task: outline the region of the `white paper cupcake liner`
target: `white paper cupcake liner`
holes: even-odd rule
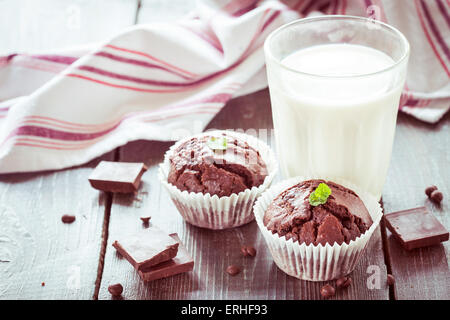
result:
[[[379,203],[374,197],[366,192],[364,192],[354,185],[342,179],[327,177],[296,177],[281,182],[270,188],[259,197],[254,206],[254,211],[256,222],[264,237],[275,262],[279,268],[289,275],[300,279],[312,281],[326,281],[336,279],[351,273],[355,268],[367,245],[374,231],[378,226],[382,217],[382,211]],[[321,179],[337,183],[353,191],[358,195],[365,205],[373,221],[371,227],[363,234],[348,244],[344,243],[340,245],[336,244],[317,245],[295,242],[291,239],[287,240],[282,236],[273,233],[264,225],[263,220],[266,209],[275,197],[288,188],[302,181],[311,179]]]
[[[255,201],[270,185],[278,169],[277,161],[273,152],[267,144],[260,140],[252,136],[246,134],[230,131],[226,131],[227,135],[234,137],[242,141],[246,141],[249,145],[259,152],[261,157],[266,164],[268,170],[268,174],[262,184],[227,197],[220,197],[214,195],[182,191],[168,182],[168,176],[170,169],[170,156],[177,147],[188,139],[195,137],[200,137],[206,135],[219,135],[225,131],[217,130],[215,131],[209,131],[180,140],[176,143],[166,152],[163,163],[160,164],[158,175],[161,182],[167,190],[172,200],[183,218],[189,223],[201,227],[211,229],[223,229],[241,226],[254,220],[253,207]]]

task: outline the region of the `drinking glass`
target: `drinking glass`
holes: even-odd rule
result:
[[[409,51],[409,44],[406,38],[396,29],[382,22],[361,17],[332,15],[301,19],[285,25],[272,32],[266,40],[264,46],[277,150],[283,175],[287,177],[302,176],[338,177],[348,180],[376,197],[380,198],[390,161],[400,97],[405,82]],[[374,72],[317,74],[313,72],[295,69],[283,63],[283,59],[299,50],[330,44],[348,44],[368,47],[380,51],[392,59],[392,64]],[[370,59],[366,63],[372,63]]]

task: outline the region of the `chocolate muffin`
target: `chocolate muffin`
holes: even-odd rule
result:
[[[315,245],[328,243],[332,245],[336,242],[337,244],[348,243],[363,234],[372,224],[372,219],[366,207],[357,194],[351,190],[330,181],[318,180],[308,180],[297,184],[279,194],[269,205],[264,215],[263,224],[271,231],[294,241]],[[325,183],[332,190],[325,203],[314,206],[310,203],[310,194],[316,190],[320,183]]]
[[[258,151],[251,147],[247,142],[239,140],[224,133],[217,136],[206,135],[199,137],[194,137],[177,147],[170,158],[170,169],[168,177],[168,182],[182,191],[215,195],[220,197],[229,196],[234,193],[238,193],[252,187],[261,185],[268,174],[267,168]],[[211,146],[211,142],[217,139],[225,141],[217,149]]]

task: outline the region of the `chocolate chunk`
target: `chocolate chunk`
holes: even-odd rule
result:
[[[315,242],[316,236],[316,226],[314,221],[308,221],[302,225],[300,230],[299,237],[300,242],[304,242],[308,245]],[[293,234],[297,233],[297,232],[294,227],[293,230]]]
[[[67,224],[73,223],[76,219],[77,218],[73,215],[63,215],[61,218],[62,222],[65,223],[69,223]]]
[[[140,217],[140,218],[142,221],[144,225],[148,225],[151,218],[150,216],[148,217]]]
[[[335,288],[332,286],[328,284],[326,284],[321,288],[320,293],[321,294],[323,298],[327,299],[335,295]]]
[[[119,253],[129,261],[133,265],[136,270],[153,266],[171,259],[177,255],[179,243],[163,231],[156,227],[152,226],[133,235],[125,238],[119,241],[115,241],[113,245]]]
[[[101,161],[90,175],[89,180],[92,187],[101,191],[117,193],[134,193],[138,188],[143,174],[148,168],[142,163],[120,162]]]
[[[153,266],[142,268],[138,271],[141,278],[145,281],[151,281],[172,276],[182,273],[184,273],[192,270],[194,266],[194,262],[192,258],[186,248],[184,247],[176,233],[170,235],[170,237],[179,244],[177,256],[172,259]]]
[[[410,250],[417,248],[438,244],[449,239],[449,233],[445,228],[433,214],[429,213],[426,207],[419,207],[417,208],[391,213],[384,216],[385,221],[388,228],[406,250]]]
[[[347,276],[341,278],[336,281],[336,286],[339,288],[346,288],[351,285],[352,281],[353,280],[349,277],[345,277]]]
[[[119,283],[117,284],[111,285],[108,287],[108,291],[110,292],[112,296],[120,296],[122,294],[123,290],[123,286]]]
[[[435,185],[433,185],[428,187],[425,190],[425,194],[429,197],[430,197],[432,192],[438,189],[437,188]]]
[[[237,275],[240,271],[240,270],[237,266],[233,265],[231,265],[227,267],[226,272],[232,276],[233,276]]]
[[[387,284],[390,286],[394,284],[395,283],[395,279],[393,275],[389,274],[387,274]]]
[[[338,219],[332,215],[328,215],[323,221],[321,225],[317,228],[317,240],[316,238],[317,243],[324,245],[327,243],[334,244],[334,242],[341,244],[344,242],[344,236],[341,230],[342,226]]]
[[[443,196],[442,192],[441,192],[437,190],[436,190],[432,192],[430,196],[430,199],[434,202],[438,204],[443,200]]]

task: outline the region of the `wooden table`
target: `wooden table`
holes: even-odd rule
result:
[[[14,174],[0,176],[0,299],[111,299],[107,286],[119,282],[124,285],[124,299],[321,299],[319,291],[323,283],[302,281],[286,275],[276,267],[255,222],[232,230],[214,231],[197,228],[184,222],[156,178],[156,167],[171,143],[151,141],[136,141],[119,148],[83,166],[54,172]],[[175,19],[191,9],[191,1],[156,1],[101,0],[93,1],[72,0],[62,1],[50,0],[42,1],[38,10],[50,19],[64,13],[73,18],[79,14],[80,21],[75,30],[70,29],[64,19],[54,19],[51,25],[37,13],[32,1],[0,0],[0,34],[7,39],[0,41],[0,54],[18,50],[40,49],[99,40],[109,36],[128,25],[158,20]],[[424,205],[445,225],[450,228],[449,202],[450,194],[450,115],[448,114],[436,125],[426,124],[400,113],[398,121],[391,165],[383,194],[384,211],[389,212]],[[406,253],[382,224],[376,231],[363,258],[351,276],[354,282],[349,288],[336,294],[335,299],[450,299],[450,242]],[[130,264],[116,253],[110,244],[121,235],[143,228],[139,216],[152,215],[152,223],[170,232],[177,232],[195,259],[194,272],[148,283],[142,282]],[[144,175],[142,186],[136,196],[104,194],[90,188],[87,178],[94,166],[102,159],[118,161],[144,161],[151,169]],[[268,92],[264,90],[259,92],[232,100],[209,124],[208,128],[271,129],[272,121]],[[440,208],[426,199],[424,188],[435,183],[444,194],[444,200]],[[246,244],[254,245],[258,252],[255,258],[242,258],[239,248]],[[230,264],[241,265],[243,272],[232,278],[223,271]],[[380,273],[380,288],[372,288],[366,284],[375,271]],[[61,223],[62,214],[76,214],[77,221],[70,225]],[[392,273],[397,280],[393,286],[386,285],[386,273]],[[108,15],[102,15],[102,9],[108,5]],[[25,25],[18,21],[29,21]]]

